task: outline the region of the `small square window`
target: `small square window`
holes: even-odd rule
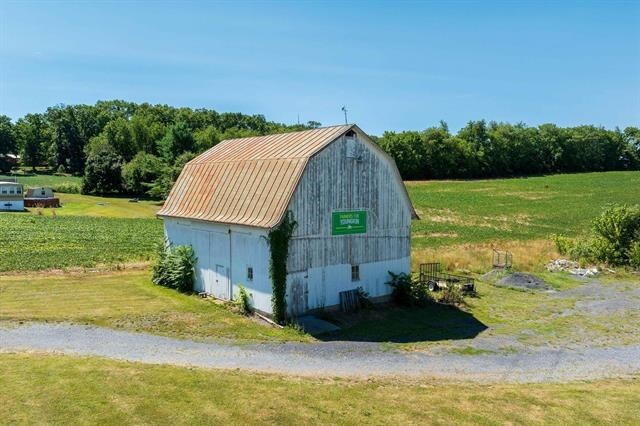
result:
[[[15,190],[14,189],[10,189],[10,194],[14,194],[15,192]]]
[[[254,274],[253,273],[253,268],[251,267],[247,267],[247,280],[252,282]]]
[[[358,281],[360,280],[359,265],[352,265],[351,268],[351,281]]]
[[[21,190],[19,187],[17,190],[17,194],[21,194]]]

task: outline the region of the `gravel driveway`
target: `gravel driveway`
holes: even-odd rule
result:
[[[65,324],[31,324],[0,329],[0,352],[20,352],[27,351],[99,356],[120,360],[222,369],[235,369],[306,376],[345,377],[383,377],[387,376],[426,377],[460,381],[495,382],[552,382],[629,376],[640,374],[640,344],[620,347],[569,349],[538,348],[525,353],[464,355],[456,354],[434,354],[403,352],[386,350],[378,343],[356,342],[341,342],[238,345],[197,342],[89,326]]]

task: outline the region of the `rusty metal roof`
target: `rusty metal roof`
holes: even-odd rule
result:
[[[267,228],[277,226],[283,216],[309,158],[352,128],[353,124],[265,136],[225,140],[187,163],[174,185],[163,207],[157,214],[161,216],[175,217]]]

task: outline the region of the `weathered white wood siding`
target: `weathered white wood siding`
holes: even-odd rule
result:
[[[251,293],[252,305],[258,310],[271,313],[271,282],[268,269],[269,249],[265,238],[266,231],[259,228],[174,218],[164,218],[165,235],[172,245],[191,245],[197,257],[195,291],[204,292],[225,301],[237,296],[240,284]],[[248,279],[248,268],[253,268],[253,280]]]
[[[338,304],[338,292],[361,286],[373,296],[389,295],[391,289],[384,284],[388,279],[388,271],[409,272],[411,211],[404,194],[403,183],[398,179],[392,163],[363,135],[358,135],[355,141],[355,156],[348,156],[347,151],[353,149],[353,143],[343,136],[310,159],[289,206],[298,225],[291,242],[288,270],[290,277],[289,299],[290,308],[293,312]],[[332,211],[366,210],[368,214],[367,233],[335,236],[331,234],[331,221]],[[351,282],[351,265],[360,265],[361,281]]]

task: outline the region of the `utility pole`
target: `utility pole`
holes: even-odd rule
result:
[[[342,106],[341,110],[344,112],[345,122],[345,124],[348,124],[347,113],[348,110],[347,110],[346,106]]]

